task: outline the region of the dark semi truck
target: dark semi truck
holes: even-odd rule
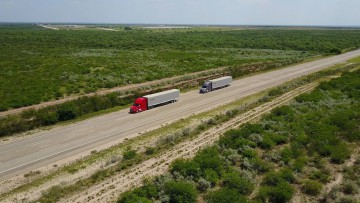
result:
[[[213,91],[217,89],[219,89],[225,87],[230,86],[230,85],[232,81],[232,77],[230,76],[225,76],[220,78],[214,79],[204,82],[204,83],[200,89],[200,93],[205,93]]]

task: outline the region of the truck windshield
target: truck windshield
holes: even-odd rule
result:
[[[207,88],[207,85],[205,84],[201,87],[203,88]]]
[[[133,106],[140,106],[140,104],[138,104],[134,103]]]

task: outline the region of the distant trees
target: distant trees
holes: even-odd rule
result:
[[[125,26],[124,29],[125,30],[127,31],[132,30],[132,27],[128,26]]]

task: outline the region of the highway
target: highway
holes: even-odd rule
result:
[[[171,104],[136,114],[129,114],[127,109],[82,121],[72,124],[56,127],[50,130],[41,131],[26,137],[3,143],[0,146],[0,181],[13,176],[51,163],[79,153],[88,150],[96,150],[98,146],[127,137],[132,136],[161,125],[195,113],[210,109],[217,105],[231,102],[238,99],[278,85],[291,80],[323,69],[330,66],[360,55],[360,50],[355,50],[347,53],[285,68],[257,75],[234,81],[230,87],[229,87],[205,94],[199,94],[197,90],[181,94],[180,99],[177,103]]]

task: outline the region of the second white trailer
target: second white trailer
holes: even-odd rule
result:
[[[204,83],[200,90],[200,93],[205,93],[221,88],[225,87],[230,85],[232,81],[232,76],[227,76],[223,77],[207,81]]]

